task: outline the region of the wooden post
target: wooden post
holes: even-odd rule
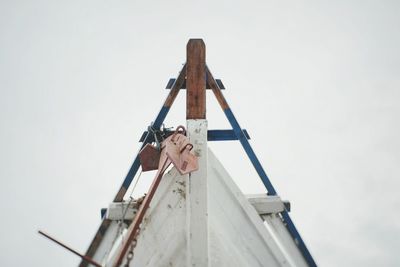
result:
[[[187,95],[187,134],[191,143],[193,144],[193,152],[198,158],[199,169],[191,173],[187,176],[186,189],[186,194],[187,230],[186,234],[187,244],[187,266],[194,267],[210,267],[209,246],[208,194],[207,139],[206,101],[206,75],[205,52],[205,45],[202,39],[190,39],[187,45],[187,64],[186,81]]]
[[[209,234],[209,217],[208,219],[209,210],[208,165],[207,130],[207,119],[191,119],[187,121],[187,132],[190,142],[194,146],[192,150],[195,155],[197,156],[199,169],[189,174],[186,181],[186,209],[187,215],[186,219],[187,227],[186,237],[187,243],[187,266],[194,267],[210,267]]]
[[[205,45],[202,39],[190,39],[187,45],[187,63],[186,76],[187,82],[186,81],[187,93],[187,119],[206,119],[206,76],[205,65]]]

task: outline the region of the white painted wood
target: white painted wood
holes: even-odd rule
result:
[[[185,228],[186,204],[186,176],[181,176],[174,167],[163,178],[144,218],[141,228],[137,246],[134,252],[137,255],[144,255],[141,257],[134,257],[132,266],[185,266],[185,252],[181,256],[179,252],[183,251],[186,245]]]
[[[107,267],[108,266],[112,266],[112,264],[115,260],[117,253],[118,249],[119,249],[122,242],[126,237],[127,231],[127,225],[125,225],[125,227],[119,231],[118,232],[118,236],[113,243],[111,248],[108,253],[107,257],[104,258],[103,262],[101,262],[102,265]]]
[[[207,145],[207,120],[203,119],[196,120],[187,120],[187,135],[194,147],[192,151],[197,156],[199,169],[189,174],[187,178],[187,218],[186,216],[187,228],[186,236],[187,242],[187,266],[194,267],[198,267],[209,266],[209,236],[208,213],[208,167],[207,156],[208,152]]]
[[[94,256],[93,255],[93,260],[99,263],[106,264],[104,263],[108,261],[109,255],[115,243],[118,242],[118,239],[123,230],[128,226],[124,224],[117,221],[112,221],[105,234],[100,245],[97,250]]]
[[[269,232],[258,214],[221,164],[210,149],[208,155],[208,164],[210,200],[209,210],[211,238],[210,251],[214,251],[211,257],[211,266],[247,266],[251,267],[260,266],[294,266],[289,263]]]
[[[296,245],[278,215],[273,214],[260,216],[248,199],[240,190],[212,152],[209,149],[205,156],[207,161],[199,164],[204,167],[196,174],[181,176],[175,168],[166,173],[162,179],[149,208],[146,212],[130,266],[150,267],[162,267],[166,266],[183,267],[201,266],[208,267],[246,267],[269,266],[307,266]],[[200,247],[200,251],[193,251],[197,244],[192,243],[197,239],[206,248]],[[104,266],[111,266],[114,254],[110,254],[108,263]],[[114,245],[113,251],[117,251],[121,238]],[[278,198],[267,198],[275,205]],[[196,150],[199,155],[204,156],[204,150]],[[206,261],[204,265],[199,263],[200,260]],[[200,197],[205,198],[204,202],[200,202]],[[195,184],[204,190],[199,191]],[[269,210],[278,210],[274,207]],[[202,143],[197,146],[202,147]]]
[[[110,204],[105,215],[107,219],[114,220],[133,220],[134,217],[137,211],[137,205],[136,201],[126,201],[122,202],[114,202],[110,203]]]
[[[289,262],[290,261],[293,266],[308,266],[296,244],[285,226],[281,218],[278,214],[269,214],[261,216],[264,219],[266,227],[271,233],[274,237],[274,239],[285,255]]]
[[[141,226],[136,246],[134,250],[134,257],[129,266],[151,267],[176,266],[186,266],[186,180],[188,175],[181,176],[175,168],[173,168],[164,175],[146,213]],[[112,266],[113,260],[110,260],[107,266]],[[120,266],[124,266],[125,262],[124,263]]]
[[[252,195],[246,195],[246,197],[251,205],[255,208],[259,215],[269,214],[273,213],[277,213],[281,212],[285,210],[285,206],[284,203],[279,196],[269,196],[265,194],[256,194]]]
[[[122,202],[114,202],[110,203],[106,213],[105,218],[112,220],[99,247],[96,252],[93,258],[95,261],[100,263],[104,265],[109,262],[116,249],[119,245],[121,241],[122,234],[127,230],[128,225],[121,221],[123,219],[128,221],[133,219],[137,211],[137,205],[136,201],[126,201]]]

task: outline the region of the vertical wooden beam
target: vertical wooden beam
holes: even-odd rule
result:
[[[193,144],[193,153],[197,156],[199,169],[190,173],[187,177],[186,184],[186,209],[187,215],[186,219],[187,227],[186,237],[187,243],[187,262],[186,266],[191,267],[207,267],[211,266],[210,263],[209,224],[209,220],[208,216],[209,212],[208,169],[207,127],[207,120],[203,119],[191,119],[187,121],[187,134],[191,143]]]
[[[187,119],[206,119],[206,84],[205,61],[205,45],[202,39],[190,39],[187,45],[187,64],[186,75],[187,83],[186,81],[187,91]]]
[[[186,206],[187,212],[187,230],[186,234],[187,242],[187,266],[203,266],[205,267],[210,266],[209,261],[208,203],[207,150],[207,132],[206,109],[206,76],[205,53],[205,45],[202,39],[190,39],[187,45],[187,68],[186,77],[187,99],[187,132],[190,142],[194,145],[193,150],[195,154],[198,158],[199,170],[191,173],[187,176]]]

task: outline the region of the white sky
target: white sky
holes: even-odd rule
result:
[[[80,260],[65,250],[39,236],[35,231],[43,229],[81,252],[85,252],[100,222],[100,209],[107,206],[117,191],[139,147],[138,138],[157,113],[167,93],[164,87],[169,78],[175,77],[185,59],[186,41],[193,36],[203,38],[207,46],[207,61],[215,77],[222,79],[227,89],[225,95],[242,127],[248,129],[253,147],[280,195],[292,203],[292,218],[319,266],[400,266],[399,166],[400,152],[399,104],[400,94],[400,5],[398,1],[140,1],[71,1],[0,1],[0,209],[2,213],[0,226],[0,266],[75,266]],[[261,193],[263,189],[238,143],[229,143],[210,145],[245,193]],[[229,128],[212,94],[208,94],[209,104],[208,113],[210,129]],[[184,123],[184,94],[181,94],[166,122],[169,127]],[[144,192],[151,179],[142,178],[137,194]]]

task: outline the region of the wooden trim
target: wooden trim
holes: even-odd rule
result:
[[[187,91],[187,106],[186,119],[206,119],[206,86],[205,63],[205,45],[202,39],[190,39],[187,45],[187,66],[186,73],[187,79],[186,83]]]

